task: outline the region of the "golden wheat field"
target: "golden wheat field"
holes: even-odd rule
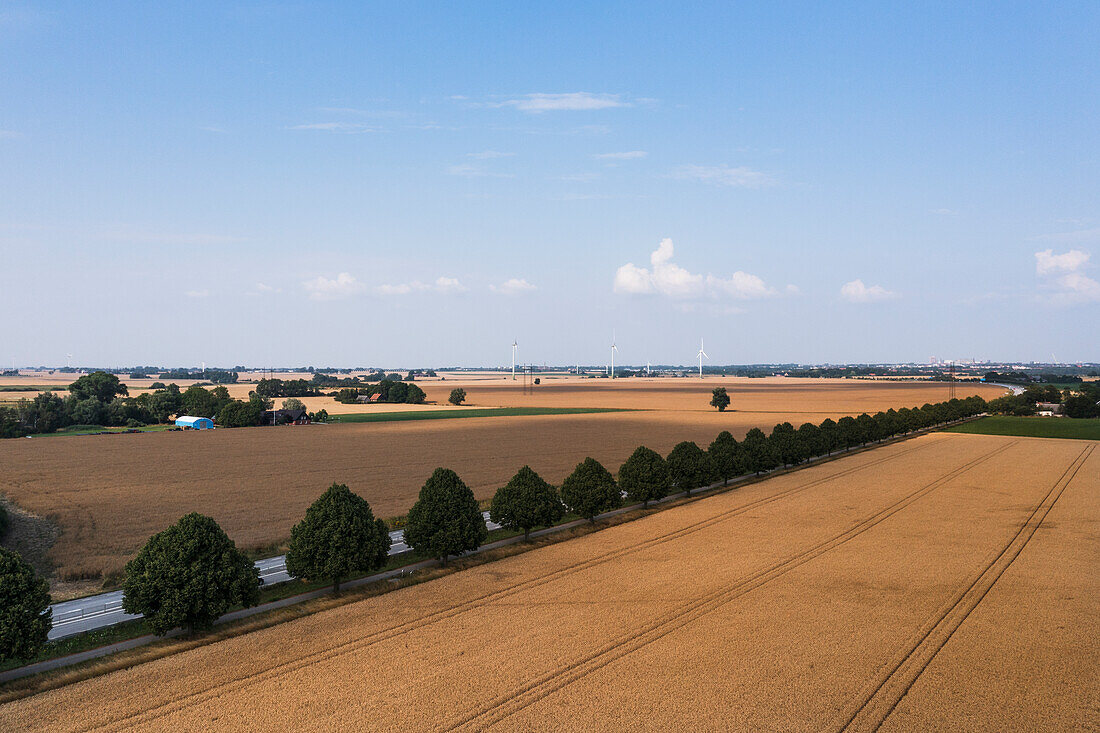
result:
[[[705,447],[723,429],[740,437],[752,427],[770,428],[783,420],[794,424],[945,399],[945,387],[895,382],[863,383],[844,380],[764,384],[759,380],[727,381],[735,410],[720,414],[708,406],[710,390],[719,380],[679,380],[653,385],[642,381],[596,387],[589,383],[545,388],[542,406],[639,407],[646,411],[594,414],[479,418],[98,436],[66,436],[0,441],[0,492],[20,506],[59,525],[62,534],[49,552],[60,580],[80,580],[118,571],[149,537],[192,510],[213,516],[240,546],[251,548],[282,542],[311,502],[333,482],[344,482],[367,499],[380,517],[403,515],[411,506],[423,482],[438,465],[455,469],[481,499],[488,498],[526,463],[550,481],[559,483],[585,456],[593,456],[613,470],[640,444],[665,453],[680,440],[695,440]],[[523,396],[518,385],[497,386],[493,404],[515,404]],[[983,387],[986,396],[1000,394],[1000,387]]]
[[[1100,461],[1096,443],[934,433],[743,487],[574,539],[1,706],[0,728],[48,730],[546,730],[671,730],[689,720],[700,730],[890,731],[1087,730],[1098,724],[1096,659],[1100,656],[1100,554],[1095,531],[1100,519]]]

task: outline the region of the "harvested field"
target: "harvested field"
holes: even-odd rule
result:
[[[677,729],[687,720],[701,730],[972,730],[1095,729],[1097,722],[1096,658],[1100,652],[1100,581],[1095,527],[1100,520],[1100,461],[1096,443],[942,434],[907,441],[744,487],[586,536],[2,706],[0,728],[50,730],[342,729],[351,726],[414,730]]]
[[[797,424],[854,413],[921,404],[944,397],[942,388],[919,384],[808,380],[763,385],[761,380],[740,380],[732,393],[737,411],[720,414],[707,406],[713,380],[692,384],[687,380],[651,388],[645,382],[625,382],[593,391],[575,384],[553,398],[583,407],[621,407],[632,403],[669,405],[669,409],[605,414],[479,418],[399,423],[356,424],[77,437],[56,437],[0,441],[0,492],[21,506],[56,523],[62,532],[50,555],[61,579],[93,578],[118,571],[149,537],[191,510],[212,515],[243,548],[266,547],[283,541],[310,503],[334,481],[344,482],[366,498],[380,517],[402,515],[412,505],[423,482],[438,465],[452,467],[470,484],[478,498],[487,498],[526,463],[550,481],[559,483],[584,456],[593,456],[613,470],[641,443],[665,453],[681,439],[707,444],[724,428],[740,437],[752,427],[767,429],[784,420]],[[510,384],[499,391],[502,402],[518,395],[519,388]]]

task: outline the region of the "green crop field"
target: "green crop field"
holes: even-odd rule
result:
[[[474,408],[464,409],[342,414],[330,416],[328,421],[332,423],[348,423],[379,422],[486,417],[492,417],[575,414],[618,412],[629,411],[621,408],[578,408],[556,407],[507,407],[505,408]]]
[[[950,432],[1013,436],[1100,440],[1100,419],[1083,419],[1036,417],[991,416],[945,429]]]

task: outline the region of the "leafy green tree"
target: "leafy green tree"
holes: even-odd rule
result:
[[[235,400],[221,408],[217,415],[217,422],[220,427],[247,427],[258,426],[262,420],[263,408],[252,402],[244,402]]]
[[[639,446],[619,469],[618,485],[630,501],[643,501],[643,506],[648,507],[649,501],[661,500],[671,492],[671,480],[666,462],[660,454],[644,446]]]
[[[437,557],[444,565],[448,557],[477,549],[485,540],[488,535],[483,516],[473,493],[454,471],[438,467],[422,488],[417,501],[409,512],[404,533],[406,542],[415,550],[430,557]]]
[[[125,396],[129,393],[126,385],[122,383],[116,375],[101,371],[97,371],[90,374],[82,376],[69,385],[68,389],[75,399],[81,400],[94,399],[104,403],[110,402],[118,396]]]
[[[721,412],[727,409],[731,401],[728,395],[725,387],[717,387],[713,389],[710,404]]]
[[[361,393],[359,389],[355,388],[343,388],[338,391],[334,397],[335,401],[344,404],[353,404],[357,402],[357,400]]]
[[[66,404],[62,399],[52,392],[41,392],[31,401],[21,400],[19,409],[22,415],[22,423],[28,427],[30,432],[37,433],[51,433],[62,427],[73,424],[66,410]]]
[[[16,552],[0,547],[0,662],[16,659],[28,659],[34,657],[46,643],[52,624],[48,584],[45,579],[37,577],[32,567]]]
[[[199,417],[214,418],[220,408],[217,399],[213,393],[198,385],[192,385],[183,392],[181,397],[180,414]]]
[[[803,447],[803,453],[804,459],[811,457],[824,455],[825,449],[821,433],[820,428],[812,423],[806,422],[801,425],[798,429],[798,437]]]
[[[410,404],[423,404],[426,398],[425,392],[416,384],[406,384],[407,389],[405,395],[404,402]]]
[[[696,443],[689,441],[684,441],[674,446],[667,459],[671,481],[676,488],[683,491],[690,495],[691,490],[709,484],[713,479],[716,473],[708,455]]]
[[[0,439],[21,437],[26,434],[26,430],[22,422],[19,410],[16,408],[0,406]]]
[[[861,413],[856,419],[861,444],[865,444],[875,439],[875,427],[873,418],[866,413]]]
[[[183,516],[173,527],[152,536],[136,557],[127,564],[122,608],[128,613],[142,613],[154,634],[163,635],[177,626],[192,631],[210,628],[219,617],[235,605],[252,606],[259,601],[259,571],[212,518],[196,513]]]
[[[305,409],[305,404],[298,398],[291,397],[283,400],[282,405],[282,410],[301,410]]]
[[[338,593],[342,580],[357,572],[379,569],[386,564],[391,542],[386,524],[375,517],[367,501],[342,484],[334,484],[308,508],[303,520],[293,527],[286,557],[286,569],[291,575],[310,581],[325,579],[332,583],[334,593]]]
[[[462,404],[465,400],[467,395],[465,390],[461,388],[456,388],[451,391],[449,398],[450,403],[457,406]]]
[[[724,484],[728,484],[729,479],[738,475],[739,454],[742,450],[740,445],[729,431],[722,431],[708,447],[708,452],[718,477],[722,479]]]
[[[827,417],[819,426],[818,431],[819,438],[822,450],[822,455],[826,455],[836,450],[841,447],[837,429],[837,422]]]
[[[561,490],[561,499],[575,513],[593,522],[598,515],[616,508],[621,505],[621,493],[612,475],[595,459],[588,457],[578,464],[572,473],[564,480]]]
[[[855,418],[848,416],[844,416],[837,423],[837,432],[840,445],[844,447],[846,451],[862,443],[860,427]]]
[[[763,472],[771,470],[779,465],[779,459],[774,450],[773,445],[759,428],[753,428],[748,431],[742,445],[748,458],[747,463],[748,470],[758,475]]]
[[[490,519],[506,528],[524,531],[524,541],[529,539],[531,529],[538,526],[549,526],[561,519],[565,511],[556,489],[525,464],[509,481],[506,485],[497,490],[492,500],[490,511]]]
[[[795,465],[804,460],[804,449],[797,432],[788,421],[775,426],[769,438],[775,452],[783,465]]]
[[[0,502],[0,540],[2,540],[9,530],[10,524],[9,515],[6,507]]]

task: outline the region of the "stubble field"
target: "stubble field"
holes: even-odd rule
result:
[[[704,380],[574,381],[560,385],[541,385],[534,397],[523,395],[518,385],[501,380],[480,382],[487,395],[479,404],[593,407],[635,407],[645,411],[581,415],[494,417],[400,423],[322,425],[109,436],[55,437],[0,441],[0,491],[16,504],[57,524],[62,533],[49,554],[60,579],[94,578],[120,570],[146,540],[190,510],[213,516],[241,547],[264,547],[283,541],[310,503],[334,481],[346,483],[367,499],[380,517],[401,515],[409,509],[424,481],[438,465],[455,469],[481,499],[489,497],[525,463],[557,484],[586,456],[595,457],[613,470],[640,444],[665,453],[680,440],[695,440],[705,447],[723,429],[740,438],[752,426],[768,430],[779,421],[802,422],[945,400],[945,385],[841,380]],[[710,389],[725,384],[733,400],[733,412],[719,413],[708,407]],[[973,387],[987,398],[1002,393],[998,387]]]
[[[1096,656],[1100,655],[1100,546],[1100,462],[1096,442],[940,434],[924,436],[702,499],[623,525],[2,706],[0,728],[41,730],[370,729],[439,730],[669,730],[687,721],[705,730],[1086,730],[1098,725]]]

